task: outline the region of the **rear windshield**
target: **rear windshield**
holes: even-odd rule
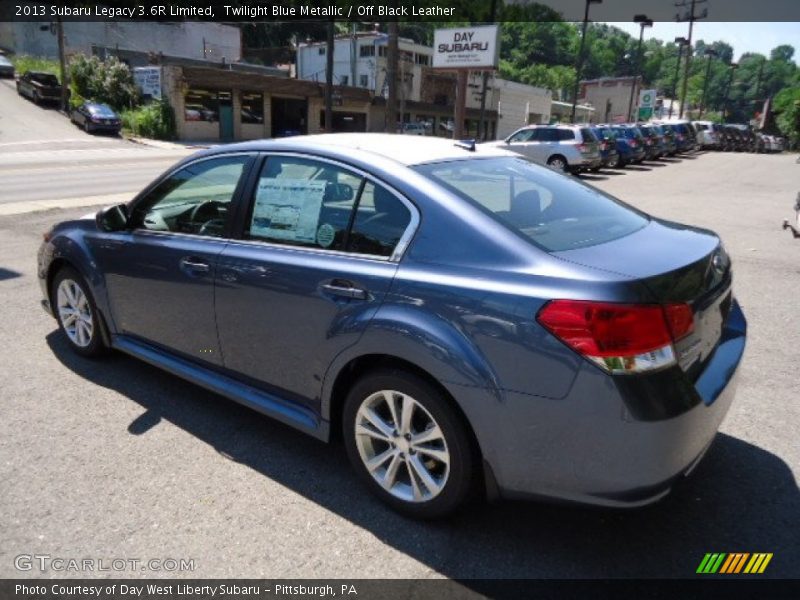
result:
[[[620,201],[584,184],[546,168],[534,165],[520,158],[502,157],[486,159],[471,159],[420,165],[413,168],[469,202],[474,204],[513,231],[539,247],[551,252],[580,248],[608,242],[628,235],[646,226],[648,218]]]
[[[616,135],[614,131],[610,128],[602,128],[598,130],[600,135],[607,139],[615,139]]]
[[[115,117],[116,115],[113,110],[109,107],[105,105],[88,105],[89,112],[94,115],[105,117]]]
[[[51,74],[32,74],[31,77],[32,80],[48,86],[57,86],[58,82],[57,78]]]
[[[589,128],[581,128],[580,130],[584,141],[592,142],[599,141],[593,130]]]

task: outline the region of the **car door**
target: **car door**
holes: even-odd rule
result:
[[[232,201],[240,191],[247,169],[255,157],[251,154],[230,154],[199,159],[184,166],[166,177],[137,200],[131,209],[129,230],[100,236],[93,249],[103,271],[113,320],[117,332],[175,352],[188,358],[214,364],[221,364],[214,312],[214,280],[219,256],[226,244],[230,226]]]
[[[216,303],[217,323],[225,368],[265,389],[296,400],[316,411],[322,379],[335,356],[357,341],[382,302],[396,272],[398,258],[408,241],[418,219],[414,205],[365,173],[333,161],[275,153],[266,158],[243,211],[241,240],[232,240],[220,256],[216,279]]]
[[[537,145],[535,141],[537,136],[537,129],[522,129],[511,135],[507,140],[507,149],[532,159],[541,159],[536,155],[537,151]]]

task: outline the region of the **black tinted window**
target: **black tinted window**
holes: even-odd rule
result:
[[[647,217],[608,195],[549,170],[515,158],[495,158],[456,161],[418,166],[416,169],[467,201],[473,203],[509,228],[545,250],[559,251],[595,245],[623,237],[645,226],[648,222]]]
[[[554,128],[543,128],[537,130],[537,140],[546,142],[557,141],[559,140],[558,130]]]
[[[562,129],[557,130],[558,139],[562,141],[575,140],[575,135],[572,130]]]
[[[390,257],[408,226],[411,218],[410,210],[392,193],[381,186],[368,182],[365,186],[359,201],[353,226],[349,236],[347,251],[364,254]]]
[[[582,137],[585,142],[591,142],[598,141],[598,138],[593,130],[589,128],[581,128],[581,133]]]

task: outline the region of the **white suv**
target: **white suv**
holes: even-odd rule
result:
[[[504,140],[490,143],[502,147],[559,170],[573,172],[599,167],[603,164],[599,148],[599,142],[593,131],[588,126],[566,125],[535,125],[521,128]]]

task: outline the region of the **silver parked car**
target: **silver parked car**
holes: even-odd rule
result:
[[[599,141],[593,131],[587,126],[563,125],[535,125],[524,127],[516,131],[504,140],[491,143],[512,151],[533,160],[563,171],[576,172],[603,166],[599,146]]]

